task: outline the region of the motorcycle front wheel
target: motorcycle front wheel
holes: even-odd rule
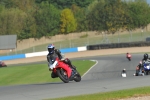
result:
[[[74,77],[74,81],[76,82],[80,82],[81,80],[81,76],[77,71],[77,73]]]
[[[60,79],[65,83],[68,83],[69,81],[69,77],[68,79],[67,73],[64,69],[60,68],[61,69],[57,69],[57,74]]]

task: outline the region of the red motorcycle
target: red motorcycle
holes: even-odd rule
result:
[[[50,64],[50,68],[49,66],[50,70],[54,72],[64,83],[68,83],[69,81],[73,81],[74,80],[76,82],[80,82],[81,80],[81,76],[76,69],[74,69],[70,67],[68,67],[70,66],[63,61],[64,60],[59,60],[59,58],[56,58],[54,63],[51,65]]]
[[[126,56],[126,57],[130,62],[131,60],[131,56],[132,58],[131,54],[127,53]]]
[[[2,61],[0,61],[0,68],[3,67],[7,67],[7,65]]]

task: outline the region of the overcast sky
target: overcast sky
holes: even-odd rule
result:
[[[147,1],[150,5],[150,0],[148,0]]]

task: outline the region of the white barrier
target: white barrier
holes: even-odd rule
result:
[[[25,55],[26,58],[39,56],[44,56],[48,54],[48,51],[43,51],[41,52],[28,53],[26,54]]]
[[[27,58],[32,57],[42,56],[46,56],[48,53],[48,51],[41,51],[43,52],[39,52],[29,53],[25,54],[26,59]],[[87,49],[87,47],[85,46],[83,47],[77,47],[77,52],[82,51],[86,51]],[[70,49],[69,47],[68,49]],[[60,51],[61,51],[61,50],[60,49]]]
[[[87,47],[85,45],[84,47],[80,47],[76,48],[78,49],[78,53],[80,51],[86,51],[87,49]]]

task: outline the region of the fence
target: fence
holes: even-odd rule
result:
[[[43,42],[40,44],[42,45],[32,46],[28,46],[28,48],[24,49],[18,49],[10,50],[0,55],[5,55],[20,54],[36,52],[45,51],[47,50],[47,45],[50,43],[54,43],[55,47],[59,49],[68,48],[78,47],[82,46],[86,46],[96,44],[103,44],[116,43],[120,43],[124,42],[126,43],[131,42],[142,41],[146,41],[146,38],[150,36],[150,32],[142,31],[137,33],[132,32],[124,33],[119,33],[119,32],[115,34],[114,35],[110,34],[109,35],[100,33],[99,34],[95,32],[96,33],[85,32],[85,33],[80,35],[80,37],[75,37],[75,35],[73,35],[70,37],[66,37],[65,40],[57,41],[55,39],[60,39],[60,37],[54,37],[56,38],[52,41],[51,40],[52,38],[49,39],[50,41],[45,40],[45,43],[43,39]],[[26,45],[31,45],[32,43],[31,41],[27,41],[23,46],[22,44],[22,47]]]

